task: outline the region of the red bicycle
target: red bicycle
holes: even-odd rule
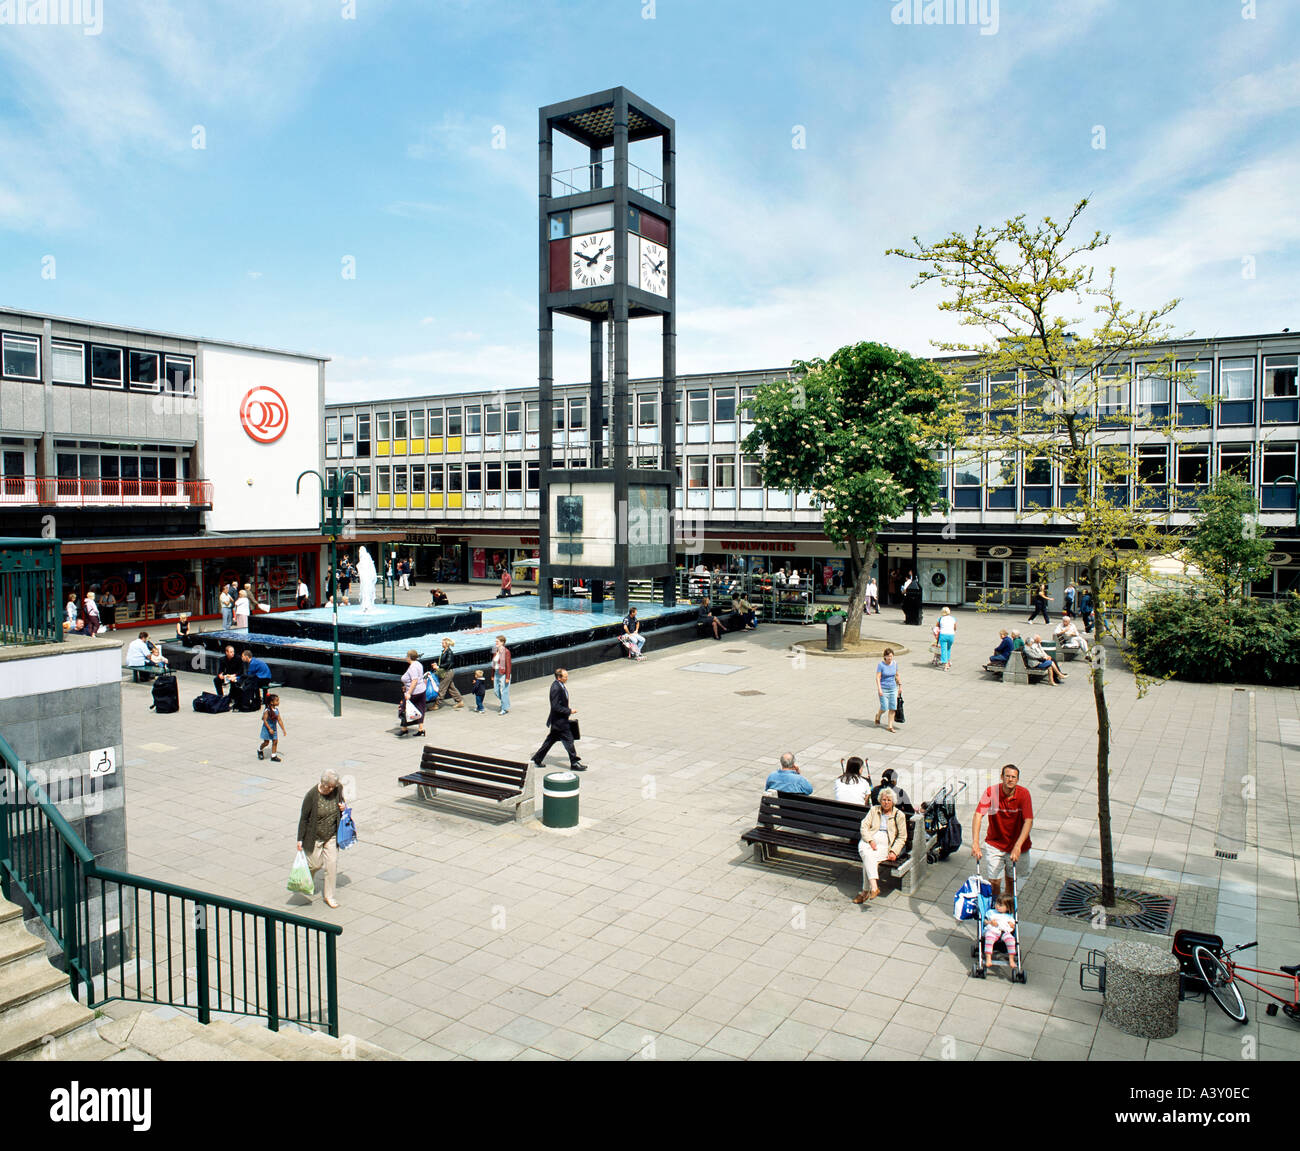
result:
[[[1192,948],[1192,958],[1206,987],[1224,1012],[1232,1019],[1240,1023],[1247,1022],[1247,1009],[1236,984],[1238,979],[1278,1002],[1267,1004],[1266,1013],[1270,1016],[1276,1016],[1279,1003],[1284,1014],[1300,1022],[1300,964],[1280,967],[1278,971],[1244,966],[1234,962],[1231,957],[1234,953],[1257,947],[1257,940],[1225,951],[1211,948],[1200,942]],[[1291,984],[1291,998],[1288,1000],[1240,974],[1250,972],[1278,979],[1287,979]]]

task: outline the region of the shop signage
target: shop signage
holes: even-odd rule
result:
[[[240,422],[250,438],[259,443],[270,444],[282,437],[287,429],[288,417],[287,403],[276,389],[262,385],[250,389],[243,398],[240,407]]]
[[[409,531],[405,533],[404,542],[411,544],[418,544],[435,545],[439,542],[436,533],[413,532]]]
[[[723,550],[749,552],[781,552],[792,553],[797,550],[797,546],[794,542],[782,541],[733,541],[725,540],[720,543]]]
[[[1272,566],[1277,567],[1281,567],[1289,565],[1292,561],[1292,557],[1289,553],[1281,552],[1270,552],[1267,557],[1267,563]]]

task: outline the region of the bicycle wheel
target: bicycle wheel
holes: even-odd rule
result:
[[[1197,945],[1193,951],[1193,957],[1208,989],[1222,1010],[1234,1021],[1245,1023],[1247,1019],[1247,1011],[1239,990],[1236,986],[1231,972],[1219,957],[1202,945]]]

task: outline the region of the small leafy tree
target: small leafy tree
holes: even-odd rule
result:
[[[1272,549],[1268,540],[1256,535],[1258,504],[1253,491],[1242,479],[1230,473],[1221,473],[1210,488],[1199,499],[1197,512],[1193,518],[1193,532],[1186,549],[1210,584],[1221,592],[1225,603],[1236,595],[1246,599],[1246,587],[1252,582],[1266,578],[1271,570],[1266,558]]]
[[[748,409],[755,426],[741,447],[744,452],[761,456],[764,485],[813,493],[821,508],[826,538],[848,546],[854,580],[845,633],[848,642],[859,640],[867,583],[876,558],[878,533],[915,503],[921,516],[946,507],[941,488],[941,467],[933,457],[952,434],[958,415],[954,385],[930,363],[881,344],[864,342],[838,349],[828,360],[795,361],[790,379],[759,387]]]
[[[1062,527],[1063,542],[1043,552],[1041,563],[1047,571],[1074,565],[1084,568],[1096,609],[1095,641],[1088,656],[1098,727],[1097,786],[1103,905],[1114,906],[1115,892],[1109,797],[1110,722],[1105,686],[1108,621],[1103,605],[1117,603],[1125,578],[1149,572],[1150,559],[1171,550],[1165,498],[1153,505],[1129,496],[1137,468],[1127,442],[1136,422],[1167,443],[1174,423],[1176,373],[1170,360],[1155,357],[1150,346],[1170,336],[1164,321],[1177,299],[1149,311],[1127,309],[1116,296],[1113,267],[1103,279],[1083,260],[1109,242],[1100,232],[1079,240],[1069,234],[1088,202],[1084,199],[1061,224],[1048,217],[1032,228],[1021,215],[992,228],[979,227],[968,237],[955,233],[942,240],[889,252],[922,265],[914,287],[935,280],[951,294],[938,306],[986,335],[983,341],[937,343],[941,349],[962,354],[943,365],[966,394],[967,424],[953,442],[958,454],[987,468],[987,486],[1014,486],[1019,468],[1030,483],[1053,493],[1032,513]],[[1142,365],[1139,398],[1154,399],[1136,419],[1127,414],[1132,357],[1151,356]],[[1091,333],[1076,331],[1084,317],[1062,315],[1062,311],[1089,303],[1097,320]]]

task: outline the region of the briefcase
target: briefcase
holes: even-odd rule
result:
[[[576,741],[580,740],[581,736],[580,734],[579,721],[570,719],[569,724],[571,731],[572,739]]]

